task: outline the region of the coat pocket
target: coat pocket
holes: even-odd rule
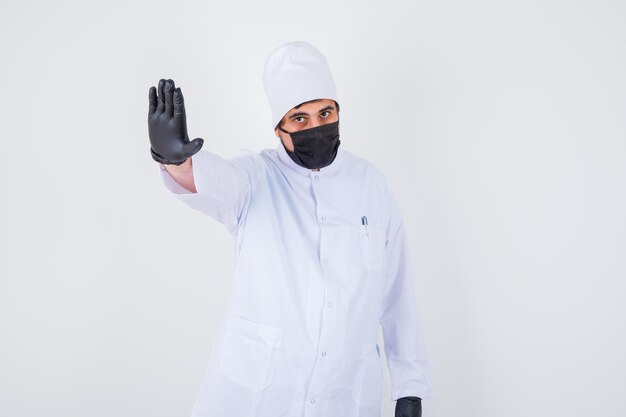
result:
[[[356,399],[360,409],[373,406],[377,406],[381,403],[382,389],[382,363],[380,357],[380,349],[376,341],[367,341],[362,343],[360,356],[359,381],[357,385]]]
[[[375,226],[367,225],[360,225],[359,231],[360,235],[361,257],[363,265],[368,272],[380,272],[384,264],[385,245],[386,241],[385,235],[383,229]]]
[[[265,324],[256,322],[241,316],[230,314],[226,323],[222,330],[223,334],[222,350],[219,363],[222,371],[229,379],[242,385],[253,391],[258,391],[270,385],[278,357],[278,353],[282,338],[282,329]]]
[[[361,358],[367,358],[373,355],[377,355],[379,359],[380,357],[380,348],[377,342],[373,341],[367,341],[362,343],[361,350]]]

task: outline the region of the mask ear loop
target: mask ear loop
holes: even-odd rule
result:
[[[278,129],[284,132],[285,133],[291,134],[292,133],[285,130],[284,130],[279,124]]]

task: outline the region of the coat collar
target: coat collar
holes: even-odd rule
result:
[[[300,166],[291,159],[281,142],[280,138],[278,138],[278,144],[276,150],[280,161],[290,169],[296,173],[305,176],[309,176],[317,174],[320,175],[331,175],[337,172],[345,163],[345,153],[341,145],[337,149],[337,153],[333,162],[329,165],[320,169],[319,171],[314,171],[308,168]]]

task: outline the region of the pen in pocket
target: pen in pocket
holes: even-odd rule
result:
[[[369,234],[367,228],[368,223],[367,218],[366,216],[362,216],[361,221],[361,223],[365,232],[365,235],[368,236],[369,236]]]

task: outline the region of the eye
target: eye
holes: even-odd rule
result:
[[[328,117],[330,115],[330,111],[326,110],[328,111],[325,111],[321,114],[328,114],[325,116],[321,116],[324,118]]]
[[[303,116],[299,116],[293,119],[293,120],[297,122],[298,122],[298,119],[303,119]]]

